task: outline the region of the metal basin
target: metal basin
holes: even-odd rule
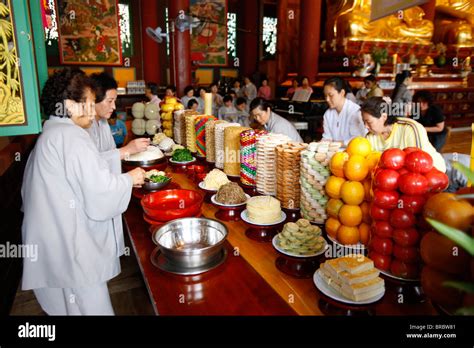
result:
[[[165,187],[171,182],[171,178],[168,178],[168,180],[164,182],[158,183],[157,183],[150,181],[145,181],[145,183],[143,186],[146,190],[151,191],[156,191],[161,189]]]
[[[201,267],[212,263],[222,256],[222,251],[228,231],[225,225],[215,220],[204,218],[181,218],[183,219],[174,220],[158,228],[153,234],[153,240],[160,248],[162,255],[171,263],[184,268],[192,268]]]

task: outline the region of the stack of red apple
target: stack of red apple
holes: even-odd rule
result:
[[[370,215],[372,219],[371,238],[369,245],[369,256],[374,262],[377,268],[398,277],[408,279],[418,279],[420,272],[420,261],[419,242],[421,238],[420,231],[417,227],[417,222],[421,221],[423,208],[428,197],[433,194],[445,190],[449,184],[449,180],[446,174],[434,168],[431,156],[427,153],[417,148],[410,147],[403,150],[394,148],[384,151],[381,157],[377,168],[373,174],[372,188],[373,194]]]

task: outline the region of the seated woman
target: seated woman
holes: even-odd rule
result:
[[[144,170],[139,167],[125,174],[111,172],[108,163],[102,157],[86,129],[91,126],[95,116],[95,94],[93,82],[79,70],[66,68],[53,74],[47,81],[42,91],[41,102],[43,110],[49,117],[27,162],[21,191],[23,203],[24,216],[22,228],[22,241],[28,245],[37,245],[40,253],[37,260],[25,258],[23,262],[22,290],[32,289],[40,305],[48,315],[114,315],[106,282],[120,273],[120,257],[125,251],[123,232],[115,227],[113,219],[123,213],[128,207],[133,186],[144,184]]]
[[[405,117],[411,114],[410,106],[411,106],[413,94],[411,90],[408,89],[409,84],[412,82],[412,77],[410,71],[405,70],[400,73],[396,75],[395,80],[396,84],[391,96],[391,100],[392,104],[398,106],[392,110],[398,110],[396,116],[401,116]]]
[[[445,125],[445,117],[442,112],[441,108],[434,104],[434,96],[428,91],[419,91],[414,94],[413,101],[415,104],[419,104],[420,115],[413,115],[413,118],[423,125],[428,134],[428,138],[437,151],[441,151],[446,141],[447,133],[447,129]]]
[[[298,82],[297,78],[293,78],[295,79],[292,79],[292,87],[289,88],[286,93],[286,97],[290,99],[292,99],[293,96],[295,92],[298,88],[299,85]]]
[[[362,120],[359,105],[351,101],[346,98],[346,84],[344,80],[338,77],[333,77],[325,81],[324,86],[324,95],[329,106],[324,115],[323,126],[324,130],[322,138],[326,140],[334,141],[338,141],[346,145],[353,138],[359,136],[365,136],[367,132]]]
[[[443,158],[430,143],[425,128],[419,123],[411,119],[393,116],[391,112],[391,105],[388,105],[382,97],[371,97],[361,106],[362,117],[366,126],[369,130],[367,137],[371,144],[373,150],[382,152],[390,148],[396,148],[403,149],[409,147],[417,147],[431,155],[435,167],[442,172],[446,172],[446,165]]]

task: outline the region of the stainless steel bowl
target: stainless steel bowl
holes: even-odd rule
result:
[[[163,188],[168,185],[171,181],[171,178],[167,178],[169,179],[165,182],[160,183],[156,183],[152,181],[145,181],[145,183],[143,186],[146,190],[151,191],[155,191]]]
[[[208,264],[212,264],[217,258],[222,257],[222,251],[228,231],[225,225],[215,220],[204,218],[182,218],[170,222],[155,230],[152,237],[155,244],[159,246],[163,256],[167,258],[169,262],[184,268],[190,268],[201,267]]]

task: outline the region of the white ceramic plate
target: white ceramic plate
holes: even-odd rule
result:
[[[379,269],[380,273],[383,274],[388,277],[394,279],[401,281],[410,282],[418,282],[422,279],[410,279],[399,277],[396,276],[386,271],[382,270]]]
[[[328,234],[326,233],[328,239],[332,242],[341,247],[349,249],[362,250],[366,251],[365,250],[367,249],[366,246],[359,242],[358,244],[349,245],[345,245],[339,242],[332,237]]]
[[[244,202],[239,204],[226,204],[220,203],[216,201],[216,195],[218,194],[214,194],[211,198],[211,201],[214,205],[224,207],[239,207],[246,204],[247,201]],[[251,198],[250,197],[248,194],[245,194],[247,198],[247,200]]]
[[[272,244],[275,249],[281,253],[288,256],[300,258],[309,258],[318,256],[324,253],[325,251],[328,247],[328,245],[326,241],[324,241],[324,245],[321,250],[316,253],[312,254],[305,255],[295,254],[287,251],[283,249],[279,246],[278,237],[279,234],[276,234],[272,240]]]
[[[193,159],[194,160],[183,162],[174,161],[173,159],[168,160],[170,161],[170,163],[177,164],[188,164],[193,162],[197,160],[196,159],[194,156]]]
[[[343,303],[359,305],[370,304],[378,301],[384,296],[385,292],[385,287],[383,292],[376,296],[366,300],[360,301],[353,301],[337,293],[326,284],[321,275],[319,269],[314,273],[313,280],[315,285],[320,292],[329,297],[335,300]]]
[[[267,224],[256,223],[249,219],[247,209],[246,209],[241,213],[241,217],[243,221],[249,224],[259,226],[270,226],[277,225],[284,222],[285,221],[287,217],[285,213],[282,210],[280,220],[277,221],[273,223]]]
[[[204,183],[204,181],[202,181],[198,183],[198,187],[203,190],[208,191],[216,192],[219,190],[213,189],[209,189],[205,188]]]

